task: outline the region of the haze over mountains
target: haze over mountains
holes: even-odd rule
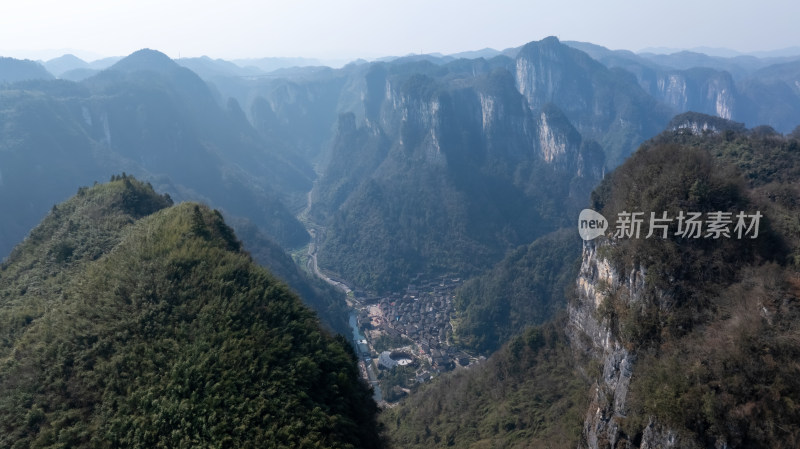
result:
[[[322,67],[287,68],[267,73],[255,67],[206,58],[179,60],[206,79],[154,50],[142,50],[119,61],[103,60],[89,64],[67,55],[45,64],[60,76],[75,70],[103,70],[76,83],[55,79],[34,62],[5,59],[3,72],[2,195],[5,206],[20,213],[0,224],[0,250],[7,253],[52,204],[64,199],[74,186],[108,178],[108,172],[127,172],[149,181],[178,200],[203,200],[231,215],[248,219],[285,248],[301,247],[310,238],[295,216],[306,206],[310,219],[327,229],[320,237],[319,264],[359,287],[382,292],[403,287],[416,273],[476,275],[501,259],[506,252],[567,224],[604,173],[618,165],[643,141],[661,131],[676,113],[692,110],[742,122],[749,126],[766,124],[786,134],[800,122],[800,62],[749,57],[724,58],[688,53],[646,56],[549,38],[499,53],[490,49],[454,56],[419,55],[370,63],[352,63],[338,70]],[[30,172],[41,179],[31,184]]]
[[[66,306],[54,309],[60,323],[70,309],[89,310],[66,300],[75,291],[103,292],[95,272],[79,273],[88,284],[66,284],[67,271],[84,262],[105,271],[111,258],[139,258],[147,255],[126,232],[113,237],[127,245],[107,257],[109,240],[96,247],[70,237],[70,230],[85,227],[87,235],[109,224],[109,211],[86,206],[79,218],[58,215],[65,205],[122,185],[121,204],[138,203],[129,185],[159,206],[133,217],[111,211],[114,222],[146,235],[150,213],[187,200],[206,204],[210,209],[180,205],[161,214],[172,224],[155,230],[172,237],[166,250],[176,262],[163,270],[213,266],[207,246],[219,246],[247,263],[241,249],[286,281],[330,331],[349,334],[346,296],[313,275],[337,279],[357,291],[353,298],[397,298],[418,290],[414,283],[446,278],[464,284],[454,293],[452,319],[438,327],[419,321],[417,331],[444,336],[441,341],[426,340],[427,351],[444,341],[479,355],[497,354],[490,363],[433,385],[385,418],[391,439],[402,447],[460,445],[499,447],[553,441],[592,447],[665,445],[671,441],[748,445],[762,437],[787,444],[800,438],[790,418],[796,416],[792,358],[797,352],[795,325],[775,317],[775,311],[795,316],[797,249],[795,164],[800,120],[800,57],[710,56],[698,53],[638,54],[549,37],[514,49],[362,60],[334,69],[303,59],[219,60],[204,57],[175,60],[148,48],[122,58],[89,63],[67,55],[44,63],[0,58],[0,211],[0,253],[11,256],[0,271],[0,285],[13,270],[22,284],[7,284],[4,306],[28,295],[24,277],[35,271],[50,289],[36,310],[13,309],[14,326],[2,337],[15,345],[21,329],[33,329],[30,345],[39,345],[38,320],[63,293]],[[739,257],[732,246],[717,250],[670,241],[640,248],[652,258],[638,258],[635,245],[582,247],[572,228],[579,211],[590,204],[611,214],[625,207],[762,207],[772,212],[763,240]],[[306,360],[337,342],[325,335],[280,285],[263,298],[279,296],[304,324],[285,324],[312,338],[299,354],[279,353],[289,373],[306,370],[314,374],[295,385],[301,402],[311,390],[331,399],[341,392],[317,389],[325,376]],[[313,441],[323,441],[331,431],[343,447],[360,440],[377,446],[373,416],[317,410],[305,401],[317,419]],[[669,376],[680,352],[698,342],[724,342],[728,331],[750,346],[725,352],[688,382]],[[73,423],[23,395],[15,398],[31,413],[2,424],[45,447],[55,438],[47,427]],[[369,402],[351,382],[356,363],[337,346],[334,366],[351,405]],[[733,380],[722,369],[755,356],[757,346],[771,348],[763,366],[786,365],[767,374],[752,369]],[[760,374],[787,384],[764,388],[773,403],[742,387]],[[119,440],[135,438],[135,431],[114,425],[119,416],[109,412],[92,426],[109,426]],[[248,268],[207,280],[223,286],[262,275]],[[726,303],[725,297],[753,290],[767,311],[760,315],[752,302]],[[777,423],[761,434],[747,423],[748,412]],[[651,362],[640,383],[630,380],[638,356]],[[22,262],[18,254],[36,250],[46,269]],[[54,221],[63,232],[41,247],[42,233]],[[698,279],[681,267],[714,267],[708,278]],[[67,350],[47,359],[68,366],[75,355]],[[746,309],[765,320],[738,327]],[[116,292],[103,303],[113,309],[127,297]],[[720,259],[747,266],[734,272],[716,264]],[[662,379],[670,389],[662,395],[647,395]],[[7,374],[28,370],[7,357]],[[355,431],[348,415],[367,426],[364,435]],[[202,291],[200,274],[183,286]],[[296,442],[290,430],[279,438],[286,446]],[[171,280],[152,277],[160,293]],[[76,405],[69,386],[63,408]],[[441,403],[451,390],[458,393],[457,402]],[[185,241],[200,249],[185,258]],[[482,405],[456,417],[466,403]],[[185,390],[171,384],[178,404]],[[113,176],[111,184],[80,190]],[[146,281],[136,293],[149,299]],[[193,423],[189,433],[203,431],[202,423]],[[175,307],[194,307],[191,297]],[[729,399],[737,394],[755,404]],[[715,403],[737,408],[730,413]],[[482,400],[470,396],[490,391]]]
[[[86,184],[123,170],[149,181],[178,200],[199,198],[233,216],[245,217],[286,248],[302,246],[309,237],[294,215],[308,205],[311,219],[328,229],[320,241],[320,265],[363,288],[379,291],[403,287],[416,273],[472,275],[489,267],[507,251],[567,224],[604,173],[619,164],[643,141],[661,131],[674,114],[690,110],[743,122],[748,126],[767,124],[786,134],[800,122],[800,63],[753,58],[723,58],[684,53],[663,56],[635,54],[550,38],[498,53],[490,49],[454,56],[419,55],[370,63],[354,63],[337,70],[323,67],[286,68],[269,73],[225,61],[199,58],[174,61],[155,51],[145,49],[119,61],[103,60],[88,64],[68,55],[45,64],[62,75],[74,70],[102,70],[77,83],[54,80],[32,62],[5,60],[4,117],[2,164],[5,203],[22,214],[0,224],[2,251],[7,253],[48,208],[73,190],[76,179]],[[43,179],[31,186],[27,174],[32,166]],[[193,68],[202,78],[177,63]]]
[[[306,243],[308,234],[289,209],[302,207],[314,173],[309,164],[277,151],[256,134],[234,102],[221,106],[207,85],[196,75],[158,52],[144,50],[116,63],[109,69],[79,84],[61,80],[32,80],[10,85],[2,91],[3,111],[1,182],[0,197],[4,208],[16,211],[0,224],[0,248],[7,254],[52,205],[63,200],[76,191],[75,182],[85,185],[107,180],[111,174],[125,172],[145,178],[177,200],[198,200],[213,204],[228,213],[253,243],[252,249],[262,262],[273,266],[300,291],[306,290],[305,301],[316,302],[321,310],[338,310],[325,316],[325,322],[343,333],[347,321],[342,298],[328,287],[310,285],[317,282],[299,274],[293,264],[287,264],[281,248]]]

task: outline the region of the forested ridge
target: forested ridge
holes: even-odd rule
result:
[[[381,416],[393,448],[441,448],[448,447],[471,448],[575,448],[580,441],[583,416],[588,404],[589,381],[579,371],[588,361],[577,361],[563,333],[566,315],[561,314],[559,318],[537,327],[530,327],[513,337],[486,362],[469,370],[459,370],[436,379],[432,384],[424,386],[402,402],[400,406],[384,411]]]
[[[633,301],[622,290],[608,289],[598,314],[628,348],[639,356],[631,385],[626,418],[621,421],[624,440],[637,444],[652,419],[674,430],[682,447],[706,447],[723,442],[731,447],[795,447],[800,441],[800,383],[800,371],[795,361],[800,354],[800,275],[800,236],[799,205],[800,142],[795,134],[783,136],[766,126],[748,130],[731,126],[726,130],[698,134],[685,128],[668,131],[650,141],[602,183],[593,195],[593,207],[610,217],[625,209],[665,211],[672,216],[684,211],[762,214],[757,238],[744,237],[687,239],[675,235],[677,223],[670,224],[670,239],[623,239],[601,250],[619,273],[639,267],[647,272],[644,296]]]
[[[485,273],[469,280],[455,292],[455,303],[457,317],[454,329],[454,338],[458,344],[487,355],[498,349],[514,335],[519,333],[528,326],[540,324],[552,319],[565,305],[565,296],[574,285],[580,263],[580,237],[571,229],[563,229],[542,237],[509,253],[504,259]]]
[[[11,255],[0,270],[0,343],[0,447],[188,447],[380,447],[375,420],[376,406],[367,387],[359,379],[353,351],[345,340],[321,330],[318,318],[280,281],[253,263],[219,213],[191,202],[177,205],[131,177],[122,176],[109,183],[83,189],[65,204],[54,206],[50,214]]]
[[[596,446],[634,447],[670,440],[675,447],[712,447],[723,443],[731,447],[795,447],[799,441],[800,372],[796,360],[800,353],[800,267],[800,194],[800,142],[795,134],[784,136],[767,127],[748,130],[738,124],[716,122],[717,130],[702,132],[704,115],[691,115],[697,126],[678,126],[645,143],[629,160],[605,178],[592,195],[591,207],[613,220],[607,236],[613,235],[616,215],[624,210],[665,211],[674,218],[679,211],[763,213],[757,238],[686,239],[675,235],[677,223],[671,223],[669,238],[645,238],[646,224],[640,239],[614,238],[598,244],[598,257],[608,260],[615,273],[620,273],[622,286],[596,285],[603,298],[593,315],[634,358],[633,372],[621,414],[606,417],[617,425],[615,434],[603,434]],[[606,373],[587,336],[580,331],[565,332],[572,325],[564,313],[536,327],[530,327],[512,337],[481,366],[440,376],[381,417],[394,447],[592,447],[586,439],[587,423],[612,397],[590,407],[590,398]],[[472,300],[465,310],[488,310],[494,316],[505,309],[506,316],[526,316],[526,305],[508,294],[519,291],[510,278],[534,285],[544,266],[534,262],[553,259],[548,251],[558,239],[545,240],[514,252],[488,274],[465,285],[459,293]],[[460,330],[475,340],[493,335],[475,327]],[[577,299],[574,286],[559,298],[562,305]],[[546,291],[535,287],[529,294],[533,302]],[[505,322],[491,332],[506,332],[513,329]],[[639,270],[646,276],[640,280],[629,280]],[[641,290],[628,290],[632,284],[643,281]],[[564,263],[562,273],[575,269]],[[501,298],[511,298],[510,305],[499,302]]]

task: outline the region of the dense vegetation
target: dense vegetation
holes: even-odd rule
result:
[[[416,273],[474,275],[500,260],[506,252],[567,224],[603,173],[603,150],[594,142],[584,140],[557,106],[550,104],[535,113],[525,107],[525,98],[516,90],[514,78],[507,70],[497,69],[476,77],[463,72],[471,67],[455,64],[443,67],[409,63],[386,67],[376,66],[367,73],[367,124],[358,126],[353,114],[342,114],[332,151],[332,158],[314,193],[313,216],[329,227],[319,255],[320,264],[362,287],[380,292],[403,289]],[[541,141],[553,140],[554,154],[545,156]],[[376,93],[368,90],[374,81]],[[386,85],[394,99],[387,98]]]
[[[156,195],[151,188],[127,176],[80,192],[54,210],[13,253],[0,272],[0,310],[3,314],[0,335],[0,447],[286,447],[379,447],[375,419],[376,407],[357,372],[354,354],[345,339],[321,331],[318,320],[283,283],[253,263],[219,213],[191,203],[166,208],[170,199]]]
[[[300,268],[281,246],[258,229],[253,223],[243,219],[231,219],[231,224],[247,251],[258,264],[265,267],[274,275],[288,284],[291,288],[304,302],[317,312],[323,324],[331,330],[342,335],[350,335],[352,331],[347,322],[350,310],[347,306],[344,293]]]
[[[416,368],[410,365],[404,366],[397,366],[389,370],[381,370],[378,375],[382,395],[384,400],[391,402],[395,402],[399,400],[407,394],[405,390],[415,391],[419,385],[416,381],[415,376]]]
[[[542,237],[530,244],[516,249],[489,271],[467,282],[457,290],[455,306],[458,316],[454,332],[457,343],[488,355],[496,350],[513,335],[519,333],[527,326],[540,324],[552,318],[557,310],[565,308],[568,289],[573,288],[579,265],[580,255],[580,239],[572,229],[564,229]]]
[[[719,132],[691,133],[704,127],[676,121],[677,127],[650,141],[602,183],[592,196],[593,207],[615,223],[618,211],[665,211],[674,218],[680,210],[706,212],[721,211],[763,213],[757,239],[711,238],[688,239],[675,236],[676,223],[672,223],[669,238],[647,238],[647,219],[640,239],[620,239],[599,245],[600,256],[608,258],[618,274],[640,269],[645,273],[643,294],[631,299],[627,288],[598,285],[607,297],[596,312],[636,360],[623,416],[613,417],[620,426],[619,444],[640,445],[646,429],[661,428],[673,430],[679,447],[796,447],[800,442],[800,371],[796,362],[800,352],[800,220],[800,184],[800,143],[795,136],[784,137],[765,127],[748,131],[737,124],[714,122]],[[574,349],[582,342],[565,342],[562,332],[567,320],[560,318],[513,337],[482,366],[437,378],[381,417],[396,447],[574,447],[580,444],[582,425],[588,407],[589,384],[601,375],[597,361]],[[537,263],[498,265],[489,275],[467,283],[461,292],[493,286],[492,277],[508,280],[502,273]],[[507,262],[536,254],[520,248]],[[707,117],[691,115],[691,120],[703,122]],[[498,286],[497,292],[516,291]]]
[[[631,386],[628,415],[621,423],[628,439],[636,443],[651,418],[678,432],[682,447],[708,447],[723,442],[732,447],[796,447],[800,442],[800,369],[795,362],[800,354],[800,276],[800,203],[800,142],[794,137],[783,137],[764,127],[747,132],[730,130],[699,136],[681,129],[665,133],[647,144],[602,183],[593,197],[594,207],[611,220],[622,210],[665,211],[674,218],[680,210],[701,212],[724,211],[763,214],[757,239],[711,238],[692,239],[675,236],[676,224],[672,222],[669,239],[621,239],[600,249],[622,274],[640,266],[646,273],[646,292],[642,298],[628,298],[624,289],[609,291],[599,312],[626,346],[639,355]]]
[[[489,359],[479,366],[440,377],[422,387],[398,406],[384,412],[381,417],[393,446],[399,448],[526,448],[530,447],[573,448],[579,444],[583,419],[587,404],[589,384],[579,373],[576,360],[563,334],[564,315],[559,319],[539,327],[529,328],[513,338]]]

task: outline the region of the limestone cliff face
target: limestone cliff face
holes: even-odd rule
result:
[[[618,419],[625,416],[625,407],[628,388],[636,359],[635,354],[630,353],[613,333],[608,323],[601,319],[597,312],[604,300],[607,290],[617,288],[628,288],[631,298],[637,297],[643,281],[642,273],[630,273],[630,276],[622,276],[613,269],[607,260],[598,256],[595,242],[585,242],[583,248],[581,269],[577,282],[578,298],[569,305],[569,325],[568,334],[574,346],[593,355],[602,365],[602,377],[596,381],[592,401],[586,415],[583,430],[586,446],[592,448],[615,447],[619,434]]]
[[[553,162],[558,158],[564,155],[567,151],[567,140],[565,135],[554,131],[551,127],[546,113],[540,113],[539,142],[543,158],[549,163]]]
[[[643,433],[640,449],[665,449],[682,447],[681,441],[676,431],[667,428],[662,425],[658,424],[652,417]],[[720,445],[717,449],[728,449],[726,445]]]
[[[368,279],[367,288],[386,288],[378,283],[408,284],[407,274],[440,268],[435,265],[449,258],[477,265],[489,263],[510,248],[528,242],[578,212],[605,170],[604,146],[583,137],[560,107],[549,103],[533,111],[517,88],[514,75],[502,66],[478,76],[458,70],[448,77],[437,76],[432,66],[422,66],[425,71],[389,69],[378,65],[364,73],[363,119],[356,113],[343,114],[332,142],[331,157],[313,195],[312,215],[332,222],[327,246],[346,256],[364,250],[354,260],[375,260],[374,248],[388,248],[387,239],[366,221],[350,222],[348,216],[371,216],[388,235],[406,234],[406,239],[397,239],[397,249],[387,250],[379,256],[387,263],[358,267],[339,274],[348,279]],[[345,239],[358,234],[359,249]],[[428,208],[431,212],[422,219],[419,212]],[[452,245],[440,245],[442,241],[458,242]]]
[[[407,97],[402,97],[400,108],[402,125],[399,144],[413,146],[413,140],[417,144],[425,160],[433,166],[446,166],[446,156],[442,151],[439,139],[439,125],[440,121],[439,114],[441,107],[440,100],[436,98],[425,101]]]
[[[565,74],[562,68],[565,64],[565,60],[558,42],[553,38],[548,38],[539,45],[531,46],[530,55],[525,54],[516,59],[515,75],[519,91],[526,99],[532,109],[540,108],[545,104],[553,101],[564,83]]]
[[[636,365],[637,356],[634,350],[614,334],[609,322],[600,316],[598,310],[602,305],[607,294],[614,291],[631,304],[645,300],[643,296],[645,285],[646,271],[640,268],[627,273],[619,273],[610,265],[609,261],[598,254],[598,249],[612,244],[602,240],[598,242],[584,242],[581,267],[577,283],[577,298],[568,306],[569,320],[567,333],[575,349],[592,355],[601,365],[601,376],[596,381],[590,405],[585,417],[583,432],[583,447],[594,449],[613,448],[620,444],[624,447],[633,447],[620,429],[620,420],[626,416],[628,391]],[[652,418],[639,447],[644,448],[666,448],[681,447],[676,433],[660,425]]]
[[[553,36],[538,42],[530,43],[521,48],[515,60],[513,74],[517,90],[524,98],[529,109],[537,114],[549,105],[556,105],[584,138],[598,141],[605,149],[607,166],[613,167],[617,165],[645,139],[660,131],[671,112],[646,94],[634,77],[620,76],[586,54],[562,44]],[[559,151],[558,143],[548,139],[548,134],[543,134],[542,147],[548,150],[544,157],[549,158]]]
[[[687,110],[689,99],[687,93],[687,85],[685,77],[678,73],[673,73],[660,77],[657,82],[657,90],[663,101],[678,110]]]
[[[560,108],[549,103],[533,110],[525,96],[518,92],[512,74],[499,75],[485,83],[455,89],[426,76],[392,78],[383,73],[374,75],[372,91],[364,92],[364,109],[371,112],[364,117],[363,126],[398,143],[404,150],[406,157],[435,166],[447,167],[449,157],[460,158],[465,157],[513,167],[525,164],[544,162],[553,169],[572,177],[587,178],[593,183],[602,178],[604,163],[603,148],[596,144],[587,149],[587,143]]]
[[[564,114],[556,107],[552,105],[546,105],[534,120],[535,124],[532,147],[538,149],[539,157],[554,170],[587,182],[596,182],[602,179],[604,175],[605,159],[603,148],[594,141],[583,139],[579,133],[570,123]],[[578,195],[579,191],[574,192]]]
[[[676,71],[660,74],[657,78],[652,94],[659,99],[679,112],[694,111],[718,116],[724,119],[731,119],[734,115],[737,102],[737,92],[734,80],[729,73],[707,69],[692,69],[690,70]]]

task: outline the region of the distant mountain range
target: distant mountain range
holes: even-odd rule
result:
[[[82,184],[107,177],[110,171],[126,171],[151,180],[179,199],[203,199],[234,215],[248,218],[286,248],[304,244],[308,237],[293,215],[309,204],[310,217],[329,231],[321,234],[319,261],[323,267],[366,289],[398,289],[415,273],[479,273],[507,252],[565,224],[605,172],[620,164],[641,142],[662,130],[675,113],[697,111],[743,122],[747,126],[766,124],[785,134],[800,123],[800,62],[789,58],[715,57],[694,53],[660,55],[613,51],[595,45],[549,39],[502,51],[487,49],[454,55],[416,55],[373,62],[357,61],[339,69],[307,65],[317,61],[281,58],[240,61],[188,58],[175,61],[148,49],[118,61],[104,60],[88,63],[69,55],[40,64],[6,59],[6,128],[2,136],[8,158],[0,166],[7,187],[16,182],[12,172],[27,173],[36,166],[48,179],[7,201],[28,218],[1,225],[9,249],[50,205],[62,199],[78,175]],[[52,79],[45,67],[64,78],[83,79],[76,84]],[[42,154],[40,163],[32,163],[33,154]]]
[[[79,84],[63,81],[32,81],[11,85],[5,91],[4,128],[2,138],[4,149],[0,169],[3,173],[3,194],[19,213],[17,224],[2,223],[4,252],[20,239],[46,207],[42,202],[56,202],[73,190],[76,180],[85,184],[106,179],[110,173],[125,171],[144,177],[162,186],[177,199],[192,198],[224,202],[226,212],[246,216],[267,229],[277,241],[290,246],[303,243],[308,236],[286,207],[291,204],[300,205],[313,175],[311,168],[268,144],[255,133],[234,102],[222,106],[207,85],[196,75],[158,52],[143,50],[123,59],[99,74]]]
[[[667,67],[685,69],[696,67],[711,67],[723,66],[736,69],[738,65],[765,67],[771,65],[800,59],[800,47],[796,46],[776,50],[743,52],[728,48],[708,47],[679,48],[665,47],[648,47],[635,52],[628,50],[610,50],[604,47],[586,42],[566,41],[564,43],[587,52],[594,57],[593,51],[637,56],[644,59],[649,59]],[[281,69],[297,67],[322,66],[340,67],[350,62],[369,62],[363,59],[352,61],[297,57],[279,57],[245,58],[228,60],[203,57],[178,58],[177,62],[188,67],[205,79],[204,70],[210,70],[210,74],[222,74],[244,76],[258,76]],[[55,77],[73,80],[81,74],[95,73],[108,67],[122,58],[121,56],[109,57],[87,61],[67,52],[59,57],[38,61]],[[514,47],[501,50],[490,48],[447,54],[436,53],[399,56],[388,56],[374,59],[373,62],[387,62],[403,58],[428,59],[448,62],[459,59],[489,59],[502,54],[513,58],[522,47]]]
[[[48,80],[54,78],[52,74],[47,71],[41,64],[28,60],[19,60],[11,58],[0,57],[0,83],[12,83],[35,79]]]
[[[221,106],[210,88],[194,73],[155,51],[143,50],[123,59],[80,84],[56,79],[19,82],[0,90],[5,108],[0,113],[4,125],[0,133],[0,202],[3,210],[15,212],[0,220],[0,251],[6,255],[50,208],[76,190],[75,184],[89,185],[123,172],[143,177],[176,200],[196,200],[211,204],[223,211],[243,233],[250,249],[259,262],[271,267],[301,293],[306,301],[320,311],[324,323],[338,332],[347,332],[344,298],[330,287],[302,273],[282,250],[304,244],[309,236],[294,216],[294,211],[302,207],[314,173],[311,166],[259,135],[250,125],[235,101]]]
[[[728,48],[720,47],[712,47],[702,46],[690,48],[652,47],[644,48],[638,51],[639,54],[670,54],[684,52],[702,53],[710,56],[714,56],[731,58],[739,56],[751,56],[759,58],[790,57],[796,57],[800,55],[800,46],[793,46],[780,49],[759,51],[743,52]]]

